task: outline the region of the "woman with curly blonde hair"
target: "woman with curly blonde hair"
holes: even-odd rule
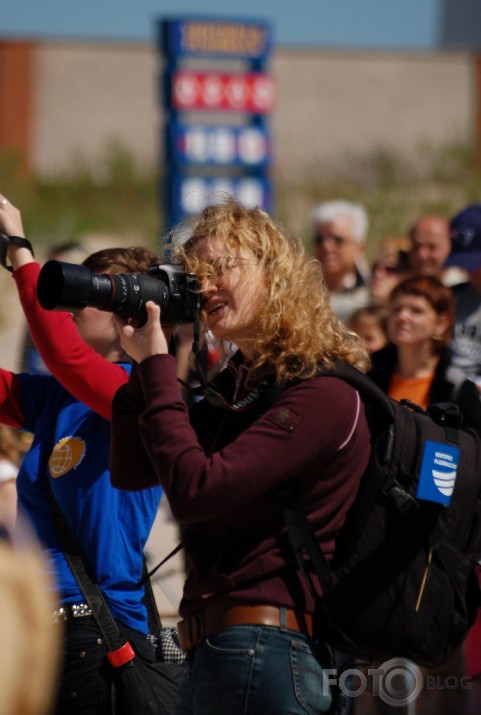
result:
[[[332,556],[337,534],[354,499],[370,453],[368,430],[360,397],[345,381],[319,373],[339,359],[364,370],[369,362],[358,338],[332,315],[319,263],[308,257],[300,241],[287,235],[264,211],[231,200],[205,208],[192,224],[189,239],[170,249],[187,270],[197,274],[202,298],[201,323],[217,340],[233,342],[239,349],[209,385],[204,398],[188,409],[179,394],[174,357],[168,354],[168,330],[162,327],[159,305],[147,303],[148,320],[143,327],[116,317],[123,347],[136,361],[128,384],[119,390],[113,403],[111,465],[111,479],[116,487],[134,489],[161,482],[175,517],[185,524],[184,545],[191,569],[185,584],[179,626],[190,667],[194,715],[327,713],[332,703],[325,669],[332,667],[331,652],[314,623],[315,599],[299,573],[286,536],[281,506],[276,491],[294,479],[299,500],[328,559]]]
[[[255,325],[249,336],[248,350],[255,357],[250,368],[254,371],[263,366],[274,371],[277,380],[310,377],[317,373],[319,366],[331,367],[333,355],[362,369],[368,367],[368,360],[359,341],[330,310],[328,290],[318,290],[324,283],[320,262],[306,254],[302,242],[297,237],[287,236],[281,227],[275,223],[269,215],[260,209],[249,210],[233,201],[205,208],[195,227],[192,237],[175,252],[174,256],[190,271],[196,273],[200,281],[228,272],[240,262],[245,264],[247,281],[251,266],[258,266],[264,274],[264,299],[255,315]],[[215,236],[217,241],[225,246],[227,252],[222,261],[214,265],[205,262],[191,249],[201,238]],[[244,251],[247,257],[241,258],[235,254]]]

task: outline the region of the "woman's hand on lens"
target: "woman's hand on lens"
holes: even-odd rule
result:
[[[153,355],[168,353],[168,341],[169,335],[164,333],[160,319],[160,307],[151,300],[146,303],[147,320],[142,326],[137,327],[135,320],[129,319],[126,321],[120,317],[114,315],[114,320],[119,332],[122,349],[134,360],[138,363]],[[171,329],[167,327],[166,332],[170,333]]]

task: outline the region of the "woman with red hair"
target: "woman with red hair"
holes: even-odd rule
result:
[[[460,369],[452,366],[449,346],[454,322],[455,307],[451,289],[433,276],[413,276],[405,279],[395,287],[390,296],[388,307],[388,337],[390,341],[386,347],[372,354],[372,368],[369,375],[389,396],[397,400],[408,399],[425,408],[430,404],[440,402],[456,402],[463,416],[463,425],[471,427],[481,434],[481,404],[476,386]]]
[[[434,403],[453,402],[457,404],[463,417],[463,426],[472,428],[481,435],[481,403],[476,385],[458,368],[451,365],[451,353],[449,348],[455,315],[455,305],[451,289],[435,277],[418,275],[406,278],[393,289],[389,298],[387,331],[390,342],[386,347],[372,354],[372,368],[369,375],[389,396],[397,400],[408,399],[425,408]],[[467,675],[473,677],[481,673],[481,612],[478,612],[478,619],[471,629],[464,645],[440,668],[433,670],[423,669],[424,675],[434,675],[442,682],[447,678],[457,677],[459,686],[453,689],[441,688],[423,690],[416,704],[416,713],[436,715],[441,712],[449,712],[453,715],[465,715],[469,696],[469,708],[473,708],[473,696],[476,697],[477,689],[462,687],[463,678]],[[479,701],[477,708],[469,711],[479,713]],[[356,715],[365,711],[356,709]],[[370,714],[378,711],[371,707]]]

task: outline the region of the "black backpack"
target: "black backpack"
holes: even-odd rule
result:
[[[363,401],[372,436],[372,452],[370,462],[362,478],[359,492],[338,537],[333,561],[328,565],[304,513],[296,502],[295,482],[279,492],[289,536],[301,572],[308,578],[311,565],[322,584],[324,596],[320,600],[320,638],[343,652],[375,658],[406,657],[421,665],[434,666],[443,663],[463,641],[474,618],[480,601],[475,565],[481,557],[481,440],[473,430],[462,430],[458,406],[450,403],[432,405],[427,411],[408,401],[396,402],[388,397],[366,375],[343,363],[338,363],[331,374],[345,380],[358,390]]]

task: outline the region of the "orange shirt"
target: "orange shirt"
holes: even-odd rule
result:
[[[428,375],[420,378],[408,378],[401,376],[396,370],[392,375],[388,390],[388,395],[398,401],[404,398],[408,399],[426,409],[429,403],[428,397],[433,378],[433,374]]]

